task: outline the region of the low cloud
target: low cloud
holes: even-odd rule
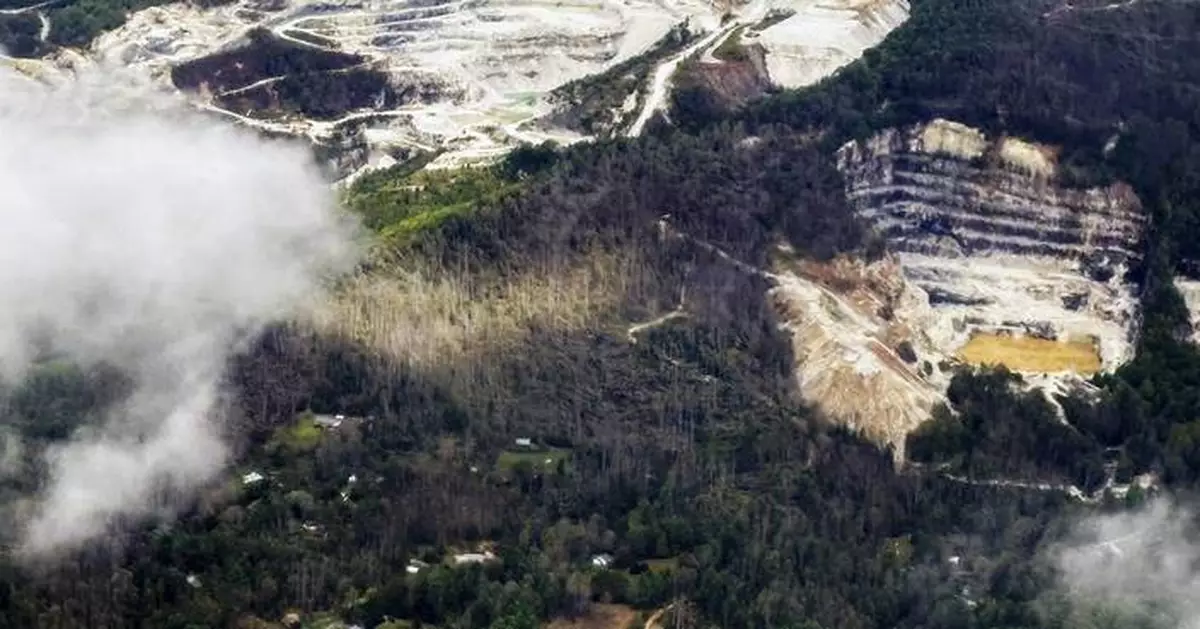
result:
[[[72,548],[106,532],[113,521],[156,514],[219,474],[227,461],[222,432],[221,377],[231,355],[268,323],[292,315],[319,291],[324,277],[348,269],[357,255],[352,225],[335,211],[334,199],[304,149],[262,141],[252,135],[192,114],[174,101],[146,90],[124,92],[124,82],[102,74],[83,77],[69,88],[49,89],[0,65],[0,304],[0,383],[9,388],[22,382],[47,348],[82,365],[113,364],[132,379],[132,392],[99,419],[45,453],[49,476],[42,492],[23,508],[23,550],[36,555]],[[6,462],[19,454],[21,443],[4,426]]]
[[[1134,510],[1089,517],[1079,523],[1070,539],[1054,552],[1062,584],[1072,603],[1082,609],[1102,607],[1111,612],[1134,615],[1161,625],[1190,629],[1200,628],[1200,540],[1197,536],[1195,512],[1166,498],[1157,498]]]

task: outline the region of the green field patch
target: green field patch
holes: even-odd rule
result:
[[[506,450],[501,452],[497,460],[497,469],[503,473],[510,473],[519,467],[524,466],[536,471],[554,473],[558,471],[560,462],[565,460],[570,456],[570,451],[565,449],[546,449],[544,450]]]
[[[271,442],[291,452],[306,452],[315,449],[322,437],[322,430],[315,421],[315,416],[310,413],[304,413],[296,421],[289,425],[277,429]]]
[[[679,561],[678,557],[671,557],[667,558],[660,558],[643,560],[650,572],[658,574],[673,572],[677,570],[679,566]]]

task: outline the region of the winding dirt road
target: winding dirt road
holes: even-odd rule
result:
[[[767,10],[766,2],[758,0],[748,5],[720,28],[710,33],[699,41],[661,63],[654,71],[649,94],[638,116],[626,132],[626,137],[635,137],[641,134],[645,126],[653,115],[664,108],[667,95],[669,94],[671,79],[680,64],[691,56],[721,43],[741,26],[757,23],[765,17]]]

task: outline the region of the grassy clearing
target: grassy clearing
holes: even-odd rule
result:
[[[293,424],[277,429],[273,441],[290,452],[307,452],[316,448],[322,437],[322,430],[316,423],[313,414],[307,413],[300,416]]]
[[[379,233],[385,244],[399,245],[421,233],[435,229],[451,217],[468,215],[477,208],[493,204],[500,198],[517,190],[521,184],[505,179],[494,166],[432,172],[419,170],[432,159],[432,154],[415,158],[392,169],[364,176],[347,192],[346,205],[360,216],[365,226]]]
[[[1086,375],[1097,373],[1101,367],[1101,359],[1094,339],[1090,338],[1058,341],[1021,336],[1005,336],[994,334],[980,333],[972,336],[966,345],[958,351],[958,357],[965,362],[976,365],[1002,365],[1014,371],[1037,372],[1048,373],[1070,371]]]
[[[549,449],[538,451],[502,451],[497,460],[497,469],[502,473],[511,473],[517,466],[526,465],[535,470],[544,472],[553,473],[557,471],[560,462],[566,460],[570,454],[570,450],[560,449]]]

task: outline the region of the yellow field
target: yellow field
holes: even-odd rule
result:
[[[1094,339],[1090,338],[1076,340],[1054,341],[1030,337],[977,333],[958,351],[958,358],[968,363],[979,365],[989,364],[993,365],[1000,364],[1014,371],[1035,372],[1053,372],[1072,371],[1082,374],[1093,374],[1101,369],[1101,359]]]

